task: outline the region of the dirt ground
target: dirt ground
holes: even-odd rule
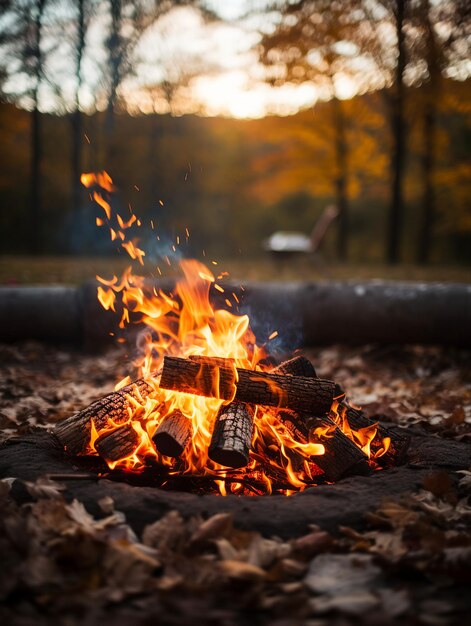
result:
[[[385,500],[366,516],[361,530],[342,527],[330,534],[313,524],[308,534],[286,540],[235,527],[229,514],[222,513],[205,520],[198,517],[184,520],[175,510],[151,523],[138,537],[109,497],[99,502],[103,515],[93,517],[79,501],[65,501],[61,483],[45,480],[23,484],[30,500],[19,505],[12,497],[14,478],[0,480],[0,599],[0,621],[5,624],[121,625],[126,624],[213,625],[264,624],[284,625],[415,624],[445,625],[466,622],[471,606],[468,588],[471,581],[471,457],[468,469],[450,475],[441,471],[431,472],[420,490],[401,498]],[[352,402],[363,407],[368,414],[407,427],[426,429],[430,436],[471,442],[471,352],[439,348],[366,346],[362,349],[338,347],[307,351],[320,376],[338,380]],[[45,429],[111,390],[119,378],[134,373],[124,349],[114,349],[100,356],[33,343],[0,347],[0,423],[2,440],[37,429]]]

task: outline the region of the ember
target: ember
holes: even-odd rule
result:
[[[129,267],[120,280],[116,276],[108,280],[99,277],[98,298],[104,308],[119,311],[121,329],[131,322],[142,324],[145,339],[142,355],[137,365],[139,378],[134,382],[124,378],[114,392],[58,425],[55,432],[70,455],[100,455],[111,468],[141,473],[149,465],[160,468],[163,485],[170,476],[181,475],[207,477],[211,485],[221,493],[254,494],[291,493],[321,482],[333,482],[346,475],[365,473],[400,461],[407,447],[407,439],[389,431],[368,419],[362,412],[349,406],[341,388],[333,381],[319,379],[312,364],[304,357],[298,356],[275,367],[270,364],[266,347],[257,344],[247,316],[215,308],[211,300],[212,290],[224,291],[208,268],[196,260],[180,261],[183,275],[174,293],[168,294],[149,285]],[[145,254],[137,238],[128,238],[128,229],[141,223],[133,216],[126,221],[119,215],[113,215],[110,194],[114,189],[110,177],[104,173],[83,175],[82,184],[93,189],[92,197],[106,214],[97,224],[109,228],[111,237],[133,258],[143,265]],[[225,303],[238,312],[238,298]],[[267,341],[278,335],[275,330]]]

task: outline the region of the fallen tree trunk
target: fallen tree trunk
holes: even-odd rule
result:
[[[249,405],[237,402],[233,402],[228,405],[223,405],[219,411],[216,418],[208,453],[209,458],[215,462],[226,467],[237,468],[243,467],[248,464],[254,425],[254,409]]]
[[[163,421],[159,426],[153,436],[152,439],[157,450],[163,455],[175,458],[180,456],[183,452],[191,437],[192,428],[191,422],[181,411],[177,409],[165,417]]]
[[[329,411],[335,394],[336,386],[333,381],[260,372],[238,368],[217,367],[204,363],[198,363],[176,357],[165,357],[160,384],[161,388],[232,401],[291,409],[312,414],[323,415]]]
[[[461,348],[471,347],[471,286],[466,284],[402,282],[397,281],[262,283],[246,283],[243,291],[238,283],[227,281],[227,290],[236,292],[241,301],[240,314],[249,313],[255,318],[262,312],[272,328],[283,329],[284,340],[298,346],[300,337],[304,346],[340,343],[357,345],[366,343],[455,345]],[[0,341],[19,341],[29,339],[38,339],[47,341],[84,343],[92,349],[112,341],[108,333],[116,331],[118,317],[111,311],[106,311],[97,303],[96,294],[97,283],[87,283],[79,287],[0,287]],[[149,284],[149,292],[154,288],[169,293],[175,289],[174,280],[162,279]],[[225,309],[224,293],[217,303]],[[259,340],[264,336],[261,328]]]
[[[114,462],[127,457],[131,455],[139,444],[139,435],[130,424],[126,424],[110,432],[106,432],[96,440],[94,445],[95,449],[101,457],[107,461]]]
[[[136,403],[144,405],[146,399],[154,390],[154,386],[144,379],[139,379],[134,382],[98,400],[69,418],[58,423],[53,430],[55,434],[68,453],[72,455],[80,455],[87,452],[90,439],[92,421],[97,431],[101,430],[111,421],[117,425],[122,424],[130,418],[130,412],[134,410]]]

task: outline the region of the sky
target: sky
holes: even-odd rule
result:
[[[264,68],[259,61],[255,48],[263,32],[272,30],[281,16],[275,10],[267,11],[267,6],[277,0],[205,0],[206,6],[222,19],[207,21],[195,8],[175,7],[146,30],[132,56],[132,72],[120,87],[120,94],[131,113],[157,113],[217,115],[241,118],[258,118],[268,114],[287,115],[312,106],[322,95],[318,86],[308,82],[298,85],[287,83],[275,88],[264,80]],[[71,3],[51,0],[46,3],[44,26],[46,33],[44,47],[53,47],[54,52],[47,57],[47,65],[40,91],[40,110],[62,113],[73,110],[75,85],[73,54],[73,42],[76,35],[76,17],[71,11]],[[108,102],[102,73],[107,64],[106,34],[109,21],[109,3],[103,0],[87,5],[94,8],[87,34],[87,45],[82,67],[84,80],[80,93],[80,106],[84,111],[103,110]],[[338,74],[335,78],[336,95],[341,98],[352,98],[361,87],[352,78]],[[13,94],[27,93],[29,78],[13,71],[5,87]],[[155,87],[163,81],[168,85],[184,83],[184,89],[163,91]],[[26,95],[19,99],[23,106],[31,105]],[[365,67],[364,75],[368,77],[370,89],[372,72]]]
[[[295,85],[287,84],[277,88],[272,87],[264,81],[264,68],[258,60],[254,47],[260,38],[259,29],[270,27],[269,16],[247,15],[247,10],[265,6],[265,1],[231,0],[226,2],[212,0],[207,2],[209,8],[215,10],[225,22],[206,23],[196,11],[186,8],[176,9],[161,19],[143,38],[138,53],[141,60],[138,66],[137,77],[129,81],[127,95],[131,108],[146,113],[155,108],[160,112],[169,107],[165,101],[158,103],[148,93],[148,84],[163,78],[173,79],[186,72],[202,74],[189,80],[189,87],[186,91],[187,98],[175,103],[172,107],[175,114],[185,113],[197,109],[206,115],[221,115],[241,118],[262,117],[268,113],[287,115],[313,104],[317,98],[317,90],[313,84]]]

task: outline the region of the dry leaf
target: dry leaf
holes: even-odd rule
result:
[[[310,600],[310,605],[315,613],[325,613],[334,610],[350,615],[357,616],[365,614],[377,607],[380,603],[379,598],[370,592],[359,589],[350,593],[340,593],[336,595],[324,595]]]
[[[232,514],[226,513],[221,513],[213,516],[204,521],[194,533],[191,537],[190,542],[193,543],[203,542],[211,540],[226,534],[232,528]]]
[[[35,498],[57,498],[62,496],[61,492],[65,490],[65,486],[61,484],[46,478],[40,478],[34,482],[25,481],[24,483],[29,494]]]
[[[359,554],[322,554],[312,559],[305,581],[306,586],[315,593],[336,595],[343,594],[359,588],[375,587],[381,574],[381,570],[374,564],[371,556]]]
[[[266,575],[263,569],[249,563],[235,560],[223,560],[218,563],[218,567],[222,574],[229,578],[252,581],[262,580]]]
[[[248,562],[262,568],[267,568],[276,560],[287,557],[291,551],[289,544],[279,542],[261,537],[259,534],[253,538],[248,550]]]
[[[156,549],[165,551],[181,549],[186,541],[186,529],[185,524],[180,514],[176,511],[169,511],[164,517],[150,525],[146,526],[143,532],[143,543]]]

